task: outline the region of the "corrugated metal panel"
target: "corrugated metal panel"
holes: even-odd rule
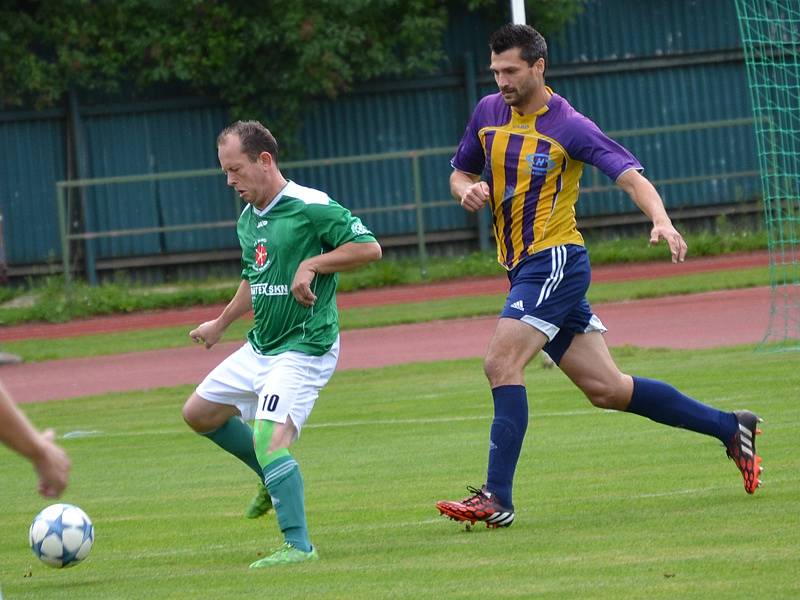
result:
[[[66,178],[64,148],[65,126],[61,119],[37,119],[0,122],[0,180],[0,210],[3,215],[6,252],[9,264],[15,264],[57,262],[61,255],[54,182]]]
[[[590,0],[584,13],[560,35],[549,39],[553,72],[548,83],[608,132],[750,117],[743,64],[736,60],[739,43],[733,4],[726,0],[659,0],[644,3],[631,0]],[[460,18],[446,40],[450,71],[440,78],[369,85],[336,100],[309,103],[300,140],[304,158],[322,158],[456,145],[470,114],[463,74],[463,52],[470,51],[480,71],[480,95],[497,91],[485,68],[488,63],[487,36],[494,27],[476,16]],[[192,102],[184,106],[91,108],[84,111],[92,177],[218,167],[214,145],[216,133],[226,124],[225,110]],[[0,161],[0,205],[5,214],[7,248],[11,264],[40,261],[59,254],[53,183],[64,178],[65,130],[59,116],[48,119],[0,121],[0,150],[12,160]],[[723,178],[720,174],[756,169],[752,126],[741,124],[720,128],[615,136],[639,157],[653,180],[699,177],[699,181],[661,185],[668,207],[693,206],[751,198],[759,190],[757,178]],[[239,207],[221,177],[96,188],[87,195],[99,230],[191,223],[235,218]],[[295,170],[285,172],[302,184],[322,188],[363,218],[380,236],[415,232],[415,212],[376,213],[369,210],[413,202],[413,176],[408,159]],[[234,232],[226,229],[97,240],[98,258],[236,247]],[[424,202],[449,199],[447,156],[421,158]],[[578,207],[580,215],[598,215],[637,210],[621,192],[585,193]],[[428,230],[460,229],[472,225],[472,217],[454,205],[425,210]],[[610,184],[593,169],[587,169],[583,190]],[[680,66],[681,55],[702,52],[707,64]],[[637,58],[636,70],[620,70],[626,58]],[[592,74],[584,67],[595,61],[594,68],[614,68]],[[670,57],[658,64],[648,59]],[[720,59],[711,55],[728,49]]]
[[[562,32],[548,40],[550,58],[552,65],[578,62],[585,63],[651,56],[663,56],[691,52],[740,47],[734,3],[729,0],[663,0],[643,2],[639,0],[589,0],[583,13]]]
[[[225,125],[225,111],[218,108],[91,116],[85,118],[91,177],[100,177],[140,174],[218,167],[215,143],[217,134]],[[99,231],[187,224],[236,218],[237,205],[221,176],[217,178],[186,179],[92,187],[88,194],[95,227]],[[202,230],[187,232],[133,236],[96,240],[97,256],[102,258],[234,247],[237,241],[226,230]]]
[[[647,176],[655,181],[704,176],[696,182],[658,185],[668,207],[674,208],[732,202],[753,197],[758,191],[758,179],[753,176],[726,178],[727,173],[753,171],[757,163],[751,125],[744,123],[721,127],[711,127],[714,121],[748,118],[750,111],[743,71],[740,64],[722,64],[553,79],[549,82],[556,91],[565,96],[576,109],[588,116],[636,155],[645,168]],[[578,213],[584,216],[636,211],[624,193],[615,190],[594,194],[585,192],[578,206]],[[707,127],[686,131],[660,131],[644,135],[614,135],[614,131],[681,126],[692,123],[708,123]],[[582,183],[584,188],[610,184],[609,180],[588,167]],[[625,95],[620,94],[620,90],[629,90]]]
[[[503,13],[510,13],[510,7],[507,2],[500,10],[494,10],[489,16],[484,12],[477,12],[473,13],[465,11],[452,15],[450,22],[444,36],[444,49],[448,58],[446,67],[456,71],[462,67],[462,59],[465,52],[472,53],[479,68],[484,70],[489,64],[488,39],[492,32],[504,23],[506,19]]]
[[[464,123],[460,117],[466,116],[466,103],[463,90],[457,87],[442,87],[417,91],[377,90],[371,93],[357,93],[330,101],[316,101],[305,117],[300,139],[302,146],[304,158],[319,158],[394,151],[449,145],[453,144],[453,135],[463,131]]]
[[[455,145],[461,136],[468,115],[463,91],[456,86],[418,91],[380,91],[369,94],[359,93],[333,101],[317,102],[304,121],[302,144],[306,158],[318,158],[388,152]],[[357,214],[360,209],[393,206],[411,203],[414,199],[413,180],[411,162],[406,159],[298,170],[287,173],[307,185],[319,187]],[[450,199],[448,184],[449,156],[421,158],[424,202]],[[415,233],[416,222],[413,210],[396,213],[364,213],[364,219],[379,236]],[[426,209],[426,226],[436,230],[459,229],[467,226],[468,216],[454,202],[452,207]]]

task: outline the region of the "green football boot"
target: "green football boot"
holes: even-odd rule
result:
[[[266,514],[273,508],[272,499],[266,487],[262,483],[259,487],[257,495],[252,500],[245,513],[246,518],[254,519]]]
[[[311,552],[304,552],[294,547],[288,543],[284,543],[280,548],[271,555],[254,562],[250,566],[251,569],[298,563],[308,561],[318,560],[319,558],[316,548],[312,546]]]

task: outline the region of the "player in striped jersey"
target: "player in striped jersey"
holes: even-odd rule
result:
[[[470,496],[460,501],[437,502],[439,513],[460,521],[485,521],[488,527],[509,527],[515,518],[511,487],[528,421],[527,393],[524,383],[524,369],[537,353],[544,350],[595,406],[638,414],[660,423],[719,438],[743,475],[745,490],[752,495],[760,483],[760,459],[755,452],[758,416],[748,411],[723,412],[688,397],[666,383],[623,374],[612,359],[601,333],[607,330],[591,310],[585,296],[591,279],[589,260],[574,215],[584,163],[597,167],[621,188],[653,223],[649,242],[667,241],[674,262],[683,262],[688,247],[669,219],[659,194],[643,174],[638,160],[544,83],[548,47],[540,34],[527,25],[506,25],[490,38],[491,68],[500,92],[482,98],[474,111],[452,162],[451,191],[463,208],[474,213],[486,206],[491,212],[499,262],[507,269],[511,288],[486,355],[484,366],[494,400],[494,419],[491,426],[487,481],[481,488],[469,487]]]
[[[321,390],[333,374],[338,359],[339,325],[335,294],[339,273],[381,258],[381,247],[361,221],[323,192],[284,179],[277,164],[278,147],[273,135],[258,121],[236,122],[218,136],[218,158],[229,183],[246,203],[236,226],[242,253],[241,283],[232,300],[217,318],[206,322],[189,332],[192,339],[210,349],[234,320],[253,310],[255,321],[245,344],[216,367],[187,400],[182,411],[188,425],[246,464],[260,479],[259,493],[247,516],[257,518],[274,507],[285,544],[273,553],[249,565],[254,569],[317,559],[318,555],[309,538],[304,507],[304,486],[298,463],[289,451],[310,413]],[[252,430],[246,421],[255,419]]]

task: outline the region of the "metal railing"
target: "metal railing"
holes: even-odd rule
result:
[[[59,181],[55,184],[64,277],[68,283],[72,276],[71,263],[71,242],[159,233],[168,233],[229,227],[235,226],[235,219],[230,220],[100,231],[69,232],[69,211],[67,190],[99,186],[161,181],[202,177],[220,176],[220,169],[201,169],[161,173]],[[421,274],[425,277],[427,273],[428,256],[426,238],[425,209],[454,206],[453,199],[424,201],[420,158],[433,156],[452,155],[456,147],[438,147],[434,148],[287,162],[281,164],[281,169],[288,172],[294,169],[313,167],[326,167],[394,160],[407,160],[411,162],[412,196],[408,201],[385,206],[358,208],[356,212],[360,215],[414,211],[415,216],[415,234]],[[632,130],[609,131],[610,137],[635,137],[748,125],[753,123],[753,118],[741,118]],[[668,178],[652,181],[657,187],[698,182],[713,178],[718,180],[752,178],[758,177],[758,169],[722,173]],[[602,183],[598,173],[595,169],[589,184],[581,188],[582,196],[617,190],[613,183]],[[489,247],[488,214],[481,210],[477,236],[482,250]],[[86,273],[90,284],[98,283],[93,257],[86,261]]]
[[[215,176],[220,177],[220,169],[200,169],[150,174],[69,180],[56,182],[56,198],[62,257],[62,265],[65,279],[68,283],[72,278],[71,259],[71,242],[142,235],[156,233],[167,233],[229,227],[234,227],[237,220],[231,220],[185,224],[83,232],[69,232],[69,211],[67,190],[99,186],[139,183]],[[420,158],[429,156],[452,155],[456,147],[445,147],[374,154],[368,154],[312,160],[303,160],[281,163],[281,169],[287,172],[298,168],[321,167],[403,159],[411,161],[413,196],[410,201],[381,207],[358,208],[358,214],[368,214],[411,211],[415,212],[417,248],[422,276],[426,277],[428,261],[424,212],[427,209],[453,205],[453,199],[423,202],[422,181]],[[87,269],[87,277],[93,285],[97,283],[96,269]]]

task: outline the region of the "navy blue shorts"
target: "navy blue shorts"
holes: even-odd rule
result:
[[[575,334],[606,330],[602,323],[592,312],[586,296],[591,279],[591,269],[587,252],[583,246],[568,244],[554,247],[538,252],[524,260],[508,273],[511,286],[501,317],[518,319],[543,332],[549,340],[543,348],[557,364],[561,361]]]

